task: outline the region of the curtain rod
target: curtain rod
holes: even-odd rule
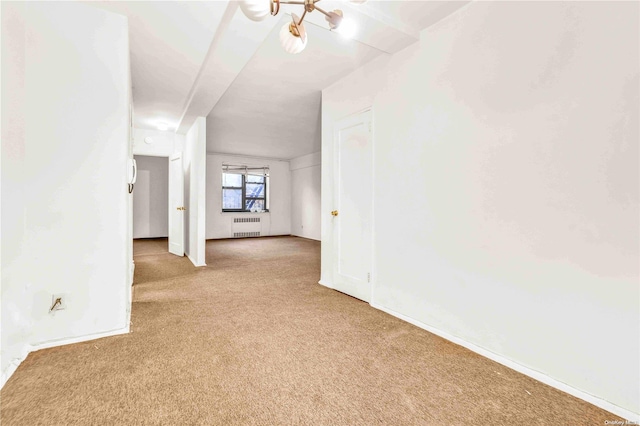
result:
[[[269,166],[251,166],[231,164],[223,163],[223,168],[225,172],[234,171],[241,171],[246,173],[250,171],[261,171],[265,174],[270,171]]]

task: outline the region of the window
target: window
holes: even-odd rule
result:
[[[222,192],[223,196],[222,211],[227,212],[256,212],[268,211],[267,194],[267,188],[268,176],[264,175],[241,174],[229,173],[223,172],[222,181]]]

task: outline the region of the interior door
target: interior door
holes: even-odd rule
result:
[[[334,132],[334,167],[335,173],[333,222],[334,256],[334,288],[359,299],[369,302],[371,298],[372,235],[373,179],[373,153],[371,129],[371,111],[364,112],[344,119],[337,123]]]
[[[181,154],[175,154],[169,158],[169,221],[168,225],[169,227],[169,252],[179,256],[184,256],[184,216],[185,212],[184,201],[184,175]]]

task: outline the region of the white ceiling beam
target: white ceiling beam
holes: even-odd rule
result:
[[[218,102],[273,29],[282,23],[278,17],[268,17],[263,21],[257,22],[249,21],[241,11],[235,1],[229,2],[196,78],[185,102],[177,133],[185,134],[198,116],[207,116]],[[346,17],[354,21],[358,29],[354,39],[359,42],[386,53],[393,54],[419,40],[419,31],[390,17],[385,15],[366,5],[354,5],[341,1],[322,1],[317,5],[325,11],[341,9]],[[305,21],[329,30],[325,17],[321,12],[315,11],[305,15]],[[303,12],[303,7],[294,5],[282,5],[282,12],[286,14],[296,13],[300,16]]]
[[[212,41],[208,52],[203,62],[199,73],[185,102],[182,115],[177,133],[186,134],[198,116],[207,116],[233,82],[240,72],[262,44],[274,27],[281,21],[277,18],[269,19],[259,22],[253,22],[248,20],[241,11],[235,1],[230,1],[220,24]]]

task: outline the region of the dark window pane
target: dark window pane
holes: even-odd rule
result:
[[[264,196],[264,184],[251,184],[247,183],[246,186],[246,197],[255,198],[263,198]]]
[[[242,187],[242,175],[238,174],[223,173],[223,182],[222,186],[225,187]]]
[[[242,189],[223,189],[223,209],[242,209]]]
[[[247,175],[245,179],[246,179],[246,182],[251,183],[264,183],[264,176],[251,175]]]
[[[246,210],[252,211],[253,210],[264,210],[264,200],[253,200],[247,199],[246,202]]]

